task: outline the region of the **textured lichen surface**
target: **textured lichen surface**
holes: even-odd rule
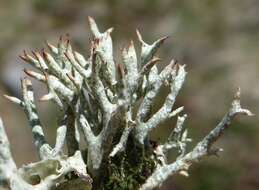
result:
[[[159,72],[156,64],[161,61],[156,55],[159,48],[168,37],[163,37],[150,44],[146,43],[137,29],[137,35],[141,48],[140,57],[137,57],[133,41],[122,50],[122,62],[114,62],[113,49],[111,35],[113,27],[101,33],[94,20],[89,16],[89,23],[92,34],[92,38],[90,46],[90,54],[88,58],[72,49],[68,36],[61,36],[57,47],[46,41],[49,52],[43,50],[39,52],[33,51],[31,55],[25,51],[20,57],[39,71],[23,70],[28,76],[40,81],[47,86],[48,93],[40,98],[40,101],[52,101],[60,110],[62,117],[58,119],[58,126],[55,145],[51,145],[46,141],[35,103],[31,81],[27,78],[21,79],[22,93],[22,99],[5,95],[6,98],[23,108],[27,116],[32,133],[34,142],[40,161],[17,168],[11,155],[9,143],[1,121],[0,124],[0,186],[7,189],[22,190],[37,189],[41,190],[58,189],[94,189],[133,189],[148,190],[160,187],[164,181],[174,174],[188,175],[188,170],[191,165],[206,156],[217,155],[222,149],[213,147],[213,143],[218,139],[229,126],[235,116],[241,114],[251,116],[252,112],[240,106],[240,89],[238,89],[229,110],[215,128],[210,131],[191,151],[187,153],[187,145],[191,140],[188,135],[188,129],[184,123],[188,115],[184,113],[184,107],[174,108],[175,101],[184,83],[186,75],[185,66],[180,64],[173,60]],[[165,142],[155,142],[150,139],[150,132],[166,120],[177,116],[177,124]],[[150,110],[160,90],[164,86],[168,88],[169,92],[160,108],[154,113]],[[167,162],[167,152],[172,149],[178,154],[173,163]],[[82,149],[78,147],[84,140],[87,146]],[[65,143],[67,151],[63,150]]]

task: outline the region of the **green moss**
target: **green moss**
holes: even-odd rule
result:
[[[128,147],[124,153],[118,155],[111,159],[107,169],[107,176],[104,186],[104,190],[129,190],[138,189],[146,180],[152,173],[155,167],[155,162],[152,158],[152,151],[144,151],[140,148],[135,145],[133,140],[131,139],[127,145]],[[148,147],[144,149],[150,149]]]

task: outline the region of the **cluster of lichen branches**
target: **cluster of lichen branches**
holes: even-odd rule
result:
[[[133,42],[127,47],[122,50],[122,63],[116,65],[113,55],[113,48],[111,36],[112,27],[104,32],[100,32],[94,20],[89,17],[90,28],[93,36],[91,42],[90,55],[88,59],[79,53],[73,50],[67,37],[61,37],[56,47],[47,42],[49,53],[44,50],[40,52],[32,52],[32,56],[24,52],[20,57],[39,71],[24,70],[27,75],[47,85],[48,93],[40,98],[41,101],[51,101],[55,103],[63,114],[58,125],[55,145],[51,146],[45,139],[43,128],[37,113],[31,82],[26,78],[22,79],[22,99],[6,96],[5,97],[23,108],[27,116],[37,150],[41,161],[26,165],[18,169],[13,160],[10,152],[8,140],[4,131],[2,123],[0,123],[0,185],[16,190],[40,189],[38,190],[59,189],[137,189],[145,190],[157,188],[172,175],[178,173],[187,176],[190,165],[205,156],[215,154],[220,150],[211,146],[217,140],[228,126],[235,115],[239,114],[252,115],[250,111],[240,107],[240,89],[236,94],[230,109],[219,124],[189,152],[186,151],[187,143],[191,140],[187,134],[187,129],[184,124],[187,115],[183,113],[184,107],[174,108],[176,98],[184,82],[186,76],[185,65],[178,64],[173,60],[159,72],[156,65],[161,60],[154,55],[167,37],[159,39],[150,45],[143,41],[141,34],[137,31],[137,36],[141,46],[140,58],[137,57]],[[176,125],[165,144],[151,143],[149,136],[150,132],[166,120],[178,115]],[[160,108],[155,113],[151,113],[151,107],[162,86],[168,87],[170,91]],[[168,163],[166,154],[171,149],[175,149],[179,153],[174,163]],[[80,144],[84,140],[87,146],[83,151],[78,148]],[[64,151],[64,143],[67,147],[67,152]],[[81,135],[85,139],[80,139]]]

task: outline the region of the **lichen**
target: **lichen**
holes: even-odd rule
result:
[[[5,95],[7,99],[18,105],[25,111],[33,137],[34,144],[38,153],[40,161],[17,168],[10,151],[10,146],[1,119],[0,124],[0,187],[6,187],[13,190],[46,190],[55,189],[60,190],[65,189],[72,190],[91,189],[96,190],[105,189],[129,189],[150,190],[161,186],[164,181],[174,174],[179,174],[187,176],[189,167],[206,156],[218,154],[222,150],[213,146],[229,126],[234,117],[241,114],[250,116],[254,115],[250,111],[241,107],[240,102],[240,89],[238,89],[229,110],[217,126],[208,133],[193,149],[188,152],[187,146],[191,139],[188,134],[188,129],[185,124],[188,115],[184,113],[184,107],[175,108],[176,99],[182,88],[187,75],[186,66],[179,63],[174,59],[160,71],[155,65],[162,60],[157,57],[157,51],[168,37],[163,37],[150,44],[146,43],[137,29],[137,36],[141,46],[140,59],[138,57],[132,40],[122,51],[122,63],[117,65],[113,55],[113,44],[111,36],[113,27],[101,33],[93,18],[89,17],[89,22],[92,35],[90,51],[90,56],[87,58],[73,49],[68,36],[61,36],[58,43],[57,47],[48,42],[46,44],[49,50],[40,52],[33,51],[31,56],[25,51],[20,57],[26,62],[32,65],[37,71],[25,69],[24,72],[30,77],[42,82],[48,88],[48,93],[41,97],[40,101],[51,101],[60,109],[61,115],[59,119],[55,145],[49,144],[45,137],[44,128],[39,118],[33,92],[32,83],[27,77],[22,80],[22,99]],[[151,141],[150,133],[162,123],[173,117],[177,117],[176,125],[164,143]],[[157,111],[153,113],[151,109],[155,99],[164,85],[170,90],[163,103]],[[167,152],[172,149],[177,152],[177,156],[174,162],[168,163]],[[82,149],[79,145],[84,140],[87,146]]]

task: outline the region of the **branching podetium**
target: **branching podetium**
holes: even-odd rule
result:
[[[0,123],[0,187],[15,190],[44,190],[57,189],[61,190],[88,189],[98,190],[102,189],[149,190],[159,187],[166,179],[175,174],[188,175],[188,170],[191,165],[206,156],[218,154],[221,150],[212,146],[229,126],[233,118],[237,115],[243,114],[249,116],[253,115],[250,111],[241,107],[240,102],[240,89],[238,89],[229,110],[215,128],[210,131],[191,151],[187,152],[187,143],[191,141],[188,135],[188,128],[184,125],[187,115],[183,113],[184,107],[174,108],[176,98],[184,83],[186,75],[185,66],[180,64],[173,60],[159,72],[156,65],[161,60],[156,56],[159,48],[168,37],[163,37],[150,44],[146,43],[137,29],[137,36],[141,46],[140,58],[137,57],[133,41],[127,47],[122,50],[122,60],[121,64],[116,64],[113,54],[113,46],[111,37],[112,27],[104,32],[100,32],[93,18],[89,17],[90,28],[92,33],[92,38],[89,57],[87,58],[72,49],[68,36],[61,36],[58,43],[57,47],[46,41],[49,52],[43,50],[39,52],[33,51],[31,55],[25,51],[20,57],[26,62],[32,65],[39,72],[26,69],[24,71],[28,76],[42,82],[48,88],[48,93],[40,98],[41,101],[52,101],[60,110],[63,115],[59,120],[56,136],[56,143],[52,146],[46,140],[35,103],[31,81],[27,78],[22,79],[22,99],[4,95],[10,101],[22,107],[26,114],[33,136],[34,143],[41,161],[25,165],[18,169],[11,155],[8,141],[1,119]],[[175,127],[164,144],[150,140],[150,132],[166,120],[173,117],[178,117]],[[154,114],[150,109],[162,86],[169,87],[169,92],[160,108]],[[179,154],[172,164],[167,161],[167,153],[171,148]],[[83,149],[79,149],[79,143],[85,141],[87,146]],[[85,138],[79,140],[79,134]],[[67,151],[64,150],[65,142]]]

